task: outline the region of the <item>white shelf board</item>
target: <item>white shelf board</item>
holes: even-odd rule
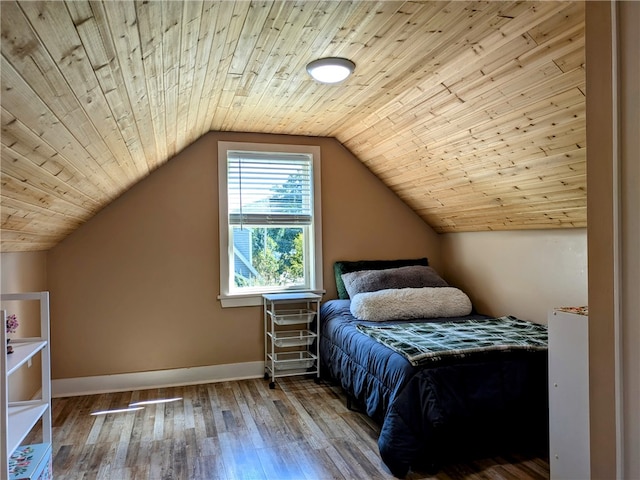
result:
[[[30,431],[47,410],[49,406],[47,402],[27,402],[19,403],[9,405],[8,412],[9,421],[8,444],[8,451],[10,455],[21,443]]]
[[[282,302],[303,301],[307,300],[312,301],[318,301],[322,296],[311,292],[294,292],[288,293],[284,292],[282,293],[262,294],[263,298],[270,302],[275,302],[273,303]]]
[[[48,342],[44,341],[23,342],[15,341],[17,342],[8,344],[13,347],[13,353],[7,355],[7,375],[10,375],[46,346]]]

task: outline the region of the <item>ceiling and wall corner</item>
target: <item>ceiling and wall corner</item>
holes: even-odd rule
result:
[[[565,228],[586,226],[584,2],[409,2],[397,1],[313,2],[58,2],[4,1],[0,3],[2,28],[1,96],[1,251],[31,251],[51,248],[128,189],[209,131],[235,131],[335,137],[427,222],[437,232]],[[311,60],[329,56],[347,57],[357,64],[354,74],[339,85],[322,85],[311,79],[304,68]]]

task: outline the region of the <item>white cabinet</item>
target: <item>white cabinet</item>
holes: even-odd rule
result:
[[[271,378],[270,388],[275,388],[275,381],[277,377],[314,374],[319,380],[319,344],[317,340],[317,328],[313,328],[314,322],[319,312],[321,296],[313,293],[279,293],[279,294],[263,294],[264,333],[265,341],[265,379]]]
[[[33,292],[35,293],[1,294],[2,309],[1,314],[3,323],[0,336],[3,350],[0,356],[1,365],[0,416],[0,450],[1,462],[0,478],[8,478],[9,458],[37,423],[42,419],[42,441],[50,447],[43,450],[43,454],[50,454],[52,437],[51,422],[51,392],[49,338],[49,292]],[[38,337],[18,339],[12,339],[10,344],[13,348],[13,353],[7,354],[6,346],[7,342],[6,325],[7,310],[15,301],[38,301],[40,309],[40,333]],[[38,353],[42,371],[39,398],[9,402],[9,377],[21,367],[33,361]],[[19,318],[20,323],[31,321],[31,319]]]
[[[551,479],[578,479],[585,480],[590,478],[589,390],[588,317],[586,307],[562,307],[549,312],[548,319],[549,389],[549,403],[550,465]]]

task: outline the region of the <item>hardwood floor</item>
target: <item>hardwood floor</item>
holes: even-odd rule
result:
[[[344,396],[339,389],[325,383],[317,384],[309,377],[279,378],[277,388],[271,391],[265,381],[260,379],[55,399],[53,403],[53,470],[55,480],[96,479],[124,480],[133,479],[262,479],[267,480],[394,479],[380,459],[377,446],[378,426],[365,415],[346,409]],[[539,458],[501,457],[445,466],[435,476],[424,472],[410,472],[407,479],[549,479],[549,460]],[[164,399],[173,401],[145,405],[136,411],[90,415],[94,412],[127,408],[132,403]]]

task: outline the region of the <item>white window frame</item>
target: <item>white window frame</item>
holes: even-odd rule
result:
[[[230,243],[227,180],[228,151],[242,151],[280,153],[298,153],[311,155],[312,161],[313,183],[313,232],[311,236],[312,244],[304,247],[312,249],[310,269],[311,288],[302,290],[286,290],[287,292],[296,291],[311,291],[317,293],[323,293],[322,252],[321,180],[321,150],[319,146],[238,142],[218,141],[218,176],[219,198],[219,232],[220,266],[220,293],[218,297],[223,308],[262,305],[262,294],[268,291],[238,294],[230,291],[230,264],[233,253],[233,247]],[[273,291],[283,291],[279,289]]]

